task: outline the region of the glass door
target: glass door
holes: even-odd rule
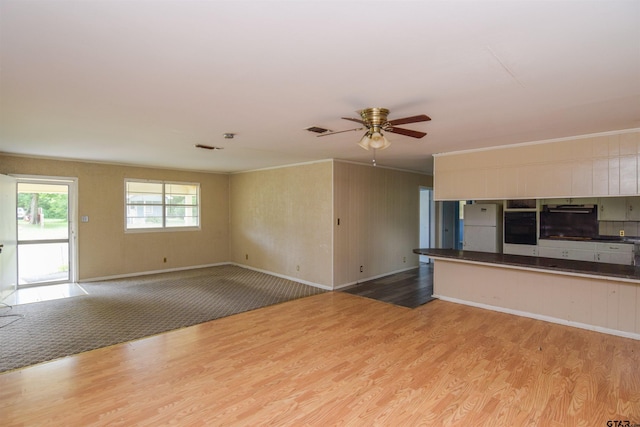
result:
[[[69,282],[71,267],[70,262],[71,258],[70,238],[69,203],[70,183],[62,181],[44,181],[18,180],[17,188],[18,236],[18,286],[24,287],[29,286]]]

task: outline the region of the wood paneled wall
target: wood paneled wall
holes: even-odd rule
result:
[[[640,286],[636,283],[619,281],[602,278],[561,275],[551,272],[533,271],[449,261],[437,258],[434,268],[434,294],[443,299],[470,304],[568,325],[576,326],[640,339]]]
[[[363,280],[418,266],[418,257],[411,251],[419,245],[419,186],[432,187],[431,176],[333,160],[325,162],[235,174],[231,178],[231,258],[233,262],[334,289]]]
[[[419,246],[419,190],[421,186],[432,187],[432,176],[336,161],[334,165],[334,219],[333,223],[334,237],[334,289],[385,274],[418,266],[418,256],[411,251]]]
[[[640,194],[640,131],[636,129],[625,131],[546,142],[499,147],[487,150],[440,154],[435,156],[434,167],[434,196],[436,200],[447,200],[576,197],[634,195]]]

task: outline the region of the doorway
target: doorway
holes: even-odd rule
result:
[[[420,193],[419,234],[419,248],[431,248],[435,246],[435,219],[434,210],[433,191],[431,188],[421,187],[419,188]],[[423,255],[419,255],[419,262],[424,263],[430,263],[430,257]]]
[[[48,179],[19,177],[17,181],[17,236],[18,288],[75,282],[75,226],[73,218],[76,185],[74,179],[64,178]]]
[[[463,216],[465,201],[443,201],[439,202],[439,213],[440,219],[439,236],[440,248],[461,250],[463,248],[464,234],[464,220]]]

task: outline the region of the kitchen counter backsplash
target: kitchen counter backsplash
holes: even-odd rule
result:
[[[640,222],[636,221],[599,221],[599,234],[602,236],[620,236],[620,230],[624,230],[624,237],[636,237],[640,236]]]

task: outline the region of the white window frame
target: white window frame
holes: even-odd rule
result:
[[[187,231],[201,230],[201,200],[200,183],[194,182],[166,181],[125,178],[124,181],[124,227],[125,233],[138,233]],[[162,184],[162,204],[152,205],[136,205],[148,207],[157,206],[161,207],[162,213],[162,227],[150,227],[128,228],[129,210],[129,206],[137,206],[128,203],[127,194],[128,196],[127,185],[129,182],[138,183]],[[166,221],[167,217],[166,212],[166,208],[171,205],[166,202],[166,186],[171,184],[192,186],[196,186],[197,216],[198,226],[167,226]]]

